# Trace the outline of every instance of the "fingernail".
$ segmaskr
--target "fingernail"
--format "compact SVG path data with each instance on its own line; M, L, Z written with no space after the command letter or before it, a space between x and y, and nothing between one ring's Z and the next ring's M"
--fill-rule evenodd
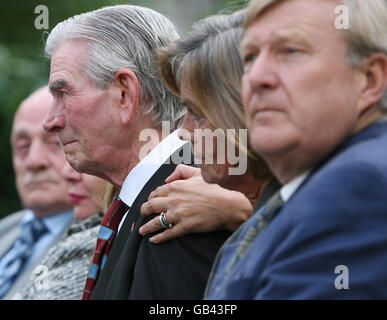
M154 241L154 237L152 237L148 240L153 243Z

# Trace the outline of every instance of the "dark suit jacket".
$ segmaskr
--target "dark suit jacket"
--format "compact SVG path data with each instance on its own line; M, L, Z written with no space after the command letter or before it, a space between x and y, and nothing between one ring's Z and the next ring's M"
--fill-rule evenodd
M210 290L209 299L387 299L387 123L378 123L367 128L348 141L312 174L286 203L278 214L253 242L245 255L234 268L227 281L223 281L220 272L216 274L214 283ZM348 278L348 289L345 288L346 280ZM231 246L225 250L234 250ZM219 290L214 289L219 285Z
M163 164L160 169L156 172L144 187L133 204L112 247L108 260L98 279L90 299L202 299L207 279L215 256L220 247L230 234L228 231L219 231L208 233L192 234L160 244L153 244L148 241L151 236L142 237L138 231L142 225L152 219L156 214L146 218L140 215L141 205L147 200L150 193L159 186L163 184L165 180L175 169L175 164Z

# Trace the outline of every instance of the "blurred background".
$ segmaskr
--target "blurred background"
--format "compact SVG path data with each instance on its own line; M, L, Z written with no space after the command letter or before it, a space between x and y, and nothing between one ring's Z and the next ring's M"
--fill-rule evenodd
M59 22L73 15L110 5L123 4L133 4L151 8L164 14L177 25L181 35L188 31L192 23L207 16L219 13L230 13L245 6L248 0L135 0L129 1L109 0L0 0L0 155L0 218L22 208L16 191L10 144L10 135L14 113L21 101L33 91L47 83L49 74L49 63L43 57L44 33L51 30ZM48 30L39 30L35 28L35 21L42 11L35 13L35 8L40 5L45 5L48 9Z

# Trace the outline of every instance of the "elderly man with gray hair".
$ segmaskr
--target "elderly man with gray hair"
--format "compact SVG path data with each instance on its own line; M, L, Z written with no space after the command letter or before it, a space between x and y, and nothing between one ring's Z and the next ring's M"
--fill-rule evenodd
M253 0L250 4L245 21L245 31L240 46L244 68L241 89L250 144L253 150L265 159L274 174L283 186L264 208L256 213L245 223L236 240L222 248L206 294L208 299L387 299L387 142L386 104L387 76L387 0L364 0ZM348 29L342 28L339 14L348 14Z
M105 8L75 16L57 25L47 39L46 52L51 59L51 67L49 85L54 98L53 106L44 124L45 129L50 132L57 132L69 162L76 170L103 178L121 189L119 198L115 199L102 222L99 237L85 288L83 299L197 299L202 297L209 272L216 252L229 234L225 231L188 235L163 244L152 244L147 237L140 236L138 228L156 215L145 218L140 215L140 207L154 189L164 183L165 179L174 171L176 164L191 161L190 145L180 140L175 132L167 136L162 131L162 123L167 122L175 130L186 109L168 92L157 75L154 65L154 57L157 49L178 38L175 28L169 20L153 10L135 6L124 5ZM166 228L173 227L162 213L159 222Z

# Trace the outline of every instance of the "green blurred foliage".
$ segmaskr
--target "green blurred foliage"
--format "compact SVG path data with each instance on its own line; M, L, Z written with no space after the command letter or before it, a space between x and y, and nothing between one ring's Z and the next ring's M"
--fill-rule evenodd
M43 30L37 30L34 23L39 14L34 12L37 5L46 5L49 10L49 28L51 29L59 22L73 15L92 10L109 5L133 3L134 4L147 6L157 8L163 0L146 1L134 0L39 0L0 0L0 151L0 170L1 174L0 191L0 218L21 208L20 202L15 187L11 150L9 141L12 125L13 115L19 105L31 92L47 83L49 74L49 63L43 57L43 51L44 41L47 31ZM198 15L196 20L215 13L228 13L237 9L247 2L243 0L213 0L211 9L205 8Z
M219 14L229 14L243 8L247 7L249 0L225 0L222 4L221 8L216 12Z

